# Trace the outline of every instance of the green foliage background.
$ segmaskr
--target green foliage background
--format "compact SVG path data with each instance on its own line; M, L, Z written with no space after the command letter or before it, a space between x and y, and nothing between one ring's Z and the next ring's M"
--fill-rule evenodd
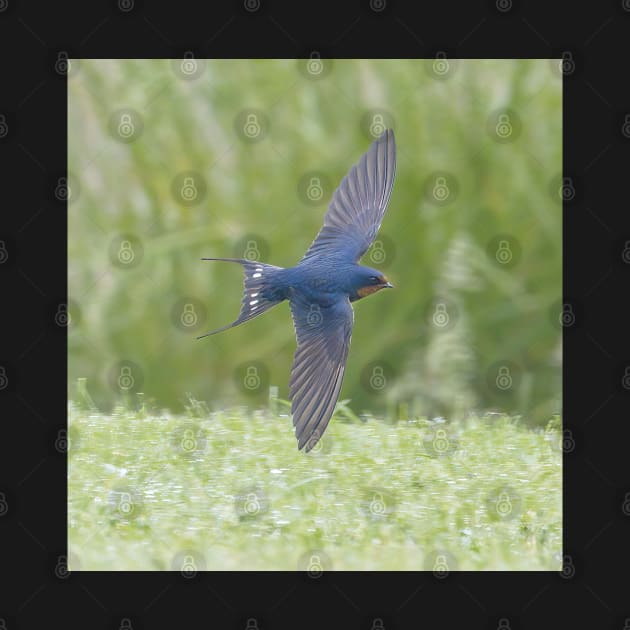
M354 412L453 416L472 409L491 409L524 415L527 423L542 424L558 409L561 383L561 200L561 77L549 60L452 60L446 73L437 75L431 60L325 61L322 74L307 73L304 61L200 61L196 74L186 77L173 61L79 61L69 80L69 354L69 383L86 376L90 393L101 408L110 408L122 394L117 386L122 361L131 361L135 389L160 406L181 411L187 392L215 409L234 404L259 405L266 399L269 385L277 385L285 398L295 342L289 309L285 303L246 325L198 342L194 337L236 319L242 287L240 267L199 261L202 256L241 256L251 240L264 261L284 267L297 263L316 234L335 186L370 144L367 127L375 112L396 129L398 168L392 199L381 230L382 265L365 255L363 263L382 268L397 288L355 304L356 322L342 398L351 398ZM262 130L257 142L246 142L240 129L250 107L258 111ZM198 203L185 203L177 192L187 171L197 172ZM317 172L325 192L319 204L304 198L304 177ZM132 109L133 141L122 141L116 132L121 110ZM134 265L116 265L116 256L128 234L134 247ZM185 304L193 303L199 327L183 327L179 316ZM500 139L495 132L498 113L508 109L511 134ZM431 322L437 303L446 305L450 325L440 329ZM499 263L495 255L500 240L508 241L512 257L508 265ZM244 374L255 365L260 385L252 390L243 387ZM450 192L443 203L431 194L442 175ZM511 381L508 388L496 388L497 369L507 367ZM375 368L385 379L377 389L369 384Z

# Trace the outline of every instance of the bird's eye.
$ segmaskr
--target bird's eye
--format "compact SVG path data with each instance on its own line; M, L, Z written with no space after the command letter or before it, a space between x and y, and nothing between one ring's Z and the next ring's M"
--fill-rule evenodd
M374 284L378 284L379 282L379 278L376 276L370 276L370 281Z

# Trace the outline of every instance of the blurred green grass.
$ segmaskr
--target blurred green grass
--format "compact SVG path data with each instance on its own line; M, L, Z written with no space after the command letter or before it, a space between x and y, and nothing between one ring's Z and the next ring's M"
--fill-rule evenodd
M395 128L398 148L397 178L375 256L364 256L364 263L383 269L398 288L356 304L356 323L342 395L357 413L369 411L407 419L419 415L455 417L473 409L491 409L520 415L526 423L543 426L560 405L561 200L561 81L547 60L452 60L446 74L437 74L430 60L325 61L325 73L309 75L301 61L201 61L194 76L183 75L176 62L83 60L69 82L69 314L69 383L87 376L90 392L102 410L112 409L131 375L130 393L141 391L158 406L182 412L187 391L214 409L236 405L261 406L271 383L286 397L295 339L286 303L242 327L199 342L195 336L236 319L241 297L241 270L198 260L203 256L243 256L251 243L264 261L283 266L295 265L317 233L333 189L371 142L365 125L377 115ZM259 113L260 141L250 142L240 133L252 107ZM305 185L316 174L324 191L320 201L305 198ZM192 203L180 194L192 171L197 197ZM509 137L496 135L500 112L508 111ZM448 326L435 326L433 317L442 304L449 316ZM511 257L506 265L496 258L502 241L507 241ZM133 264L120 264L124 241L133 248ZM242 385L253 367L258 380L252 389ZM130 138L118 134L121 123L134 125ZM184 323L191 306L193 326ZM445 183L448 195L433 192Z
M370 419L362 424L336 416L317 448L307 455L297 451L289 417L274 409L280 401L273 401L269 408L253 413L238 408L209 413L204 404L190 400L184 416L156 411L145 405L117 406L109 416L88 408L80 398L69 406L69 563L72 570L287 570L291 571L338 570L560 570L562 557L561 428L557 417L543 430L532 430L516 419L495 414L469 417L455 424L420 419L393 424Z

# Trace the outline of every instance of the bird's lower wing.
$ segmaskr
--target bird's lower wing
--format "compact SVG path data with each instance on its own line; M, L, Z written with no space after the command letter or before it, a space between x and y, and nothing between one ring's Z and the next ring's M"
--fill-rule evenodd
M297 339L297 347L291 372L290 389L293 419L299 449L305 447L308 453L319 440L326 429L335 407L343 380L354 319L353 310L348 299L344 298L330 306L321 306L313 303L309 304L305 299L295 298L290 302Z

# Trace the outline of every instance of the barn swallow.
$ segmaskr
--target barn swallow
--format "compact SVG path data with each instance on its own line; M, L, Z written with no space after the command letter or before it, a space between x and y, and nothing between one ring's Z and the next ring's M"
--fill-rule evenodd
M245 259L223 258L205 258L201 260L224 261L238 263L244 267L244 292L239 317L233 323L200 336L205 337L238 325L259 315L284 300L289 300L297 341L297 346L291 371L290 386L291 410L299 449L311 450L322 436L332 415L342 386L354 320L354 313L351 303L392 285L381 272L357 263L376 238L389 201L395 176L396 156L394 132L388 128L369 148L343 179L334 194L324 219L324 225L302 259L294 267L284 268Z

